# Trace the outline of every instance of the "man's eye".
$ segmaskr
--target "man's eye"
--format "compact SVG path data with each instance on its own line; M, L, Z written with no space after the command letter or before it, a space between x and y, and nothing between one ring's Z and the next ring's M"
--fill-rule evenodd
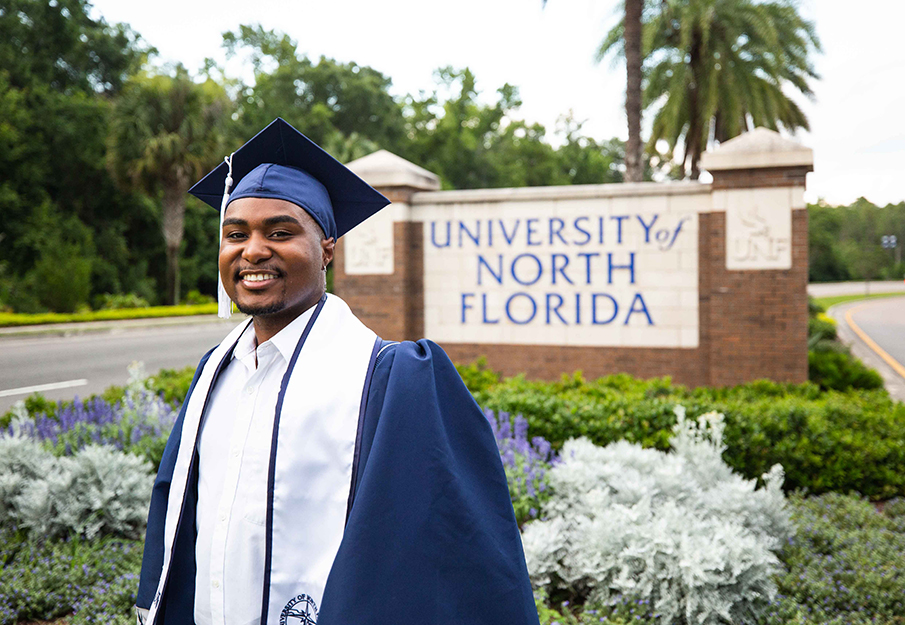
M271 237L280 238L284 237L291 236L291 233L287 231L278 230L271 233Z
M234 232L230 232L225 235L225 238L229 240L240 240L246 237L243 232L235 231Z

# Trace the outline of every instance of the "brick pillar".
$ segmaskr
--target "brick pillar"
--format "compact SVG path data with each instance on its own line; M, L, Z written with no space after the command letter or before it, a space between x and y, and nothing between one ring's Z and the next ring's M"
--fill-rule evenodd
M807 211L803 196L806 174L813 170L813 152L771 130L759 128L725 143L702 159L702 166L712 174L712 212L700 215L700 280L701 348L709 385L726 386L760 378L803 383L808 378L807 355L807 328L808 238Z
M389 199L393 203L345 235L337 244L334 262L334 293L343 298L362 321L383 338L393 340L414 340L422 338L424 329L423 294L423 239L422 224L409 221L411 198L416 192L440 189L438 176L385 150L381 150L349 163L348 167Z

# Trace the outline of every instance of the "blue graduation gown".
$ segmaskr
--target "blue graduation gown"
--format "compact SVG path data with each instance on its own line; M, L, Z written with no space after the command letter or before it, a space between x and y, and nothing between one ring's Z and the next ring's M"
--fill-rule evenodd
M341 544L328 578L317 624L321 625L537 625L538 619L503 467L489 424L443 350L429 340L393 344L384 342L376 354L358 434L346 526ZM190 486L176 534L172 566L158 613L158 623L165 625L192 625L195 569L194 556L196 491ZM153 600L163 563L163 535L168 493L180 437L186 401L165 450L153 491L137 605L148 608ZM189 476L189 485L197 484L197 476ZM199 365L199 372L210 354Z

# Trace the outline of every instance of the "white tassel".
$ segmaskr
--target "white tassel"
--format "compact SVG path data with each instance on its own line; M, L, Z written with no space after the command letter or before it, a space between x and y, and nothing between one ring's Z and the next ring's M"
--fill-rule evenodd
M223 285L223 279L218 270L218 317L222 319L230 319L232 311L232 303ZM233 181L232 176L232 158L232 154L224 159L228 166L228 172L225 181L224 193L221 203L219 233L218 237L222 237L222 231L225 212L229 199L230 192Z

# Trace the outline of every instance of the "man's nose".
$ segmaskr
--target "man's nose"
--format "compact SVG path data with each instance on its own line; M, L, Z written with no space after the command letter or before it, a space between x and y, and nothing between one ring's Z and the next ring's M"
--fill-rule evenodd
M249 236L244 247L242 256L245 261L252 263L257 263L267 259L272 255L272 250L270 249L268 239L263 235L258 233L252 232Z

